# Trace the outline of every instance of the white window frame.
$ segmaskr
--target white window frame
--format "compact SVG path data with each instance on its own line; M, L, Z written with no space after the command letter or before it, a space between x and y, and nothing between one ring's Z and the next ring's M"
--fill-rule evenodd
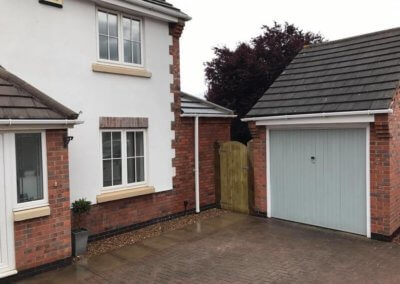
M147 133L147 129L137 128L139 129L102 129L100 132L100 152L101 192L109 192L127 189L139 188L148 185L148 160ZM105 132L121 132L121 141L122 175L122 184L113 186L104 187L103 172L103 141L102 137ZM127 132L143 132L144 160L144 182L128 183L127 160Z
M8 187L13 189L13 205L14 211L18 211L30 209L49 205L48 196L48 177L47 152L46 135L46 131L17 131L19 132L7 133L5 134L7 142L6 146L10 153L8 161L8 166L11 171L10 187ZM17 180L17 172L15 138L15 134L34 134L37 133L41 133L42 159L42 165L43 187L43 199L39 200L20 203L18 203Z
M100 7L96 7L96 32L97 54L97 61L101 63L111 64L116 65L121 65L139 68L144 68L145 64L144 63L144 29L144 19L141 17L116 11ZM100 12L110 13L117 15L118 33L118 54L119 60L117 61L112 60L108 60L100 58L100 54L99 31L99 24L98 13ZM130 63L124 62L124 49L123 28L123 16L140 22L140 37L141 55L140 53L141 59L141 64Z

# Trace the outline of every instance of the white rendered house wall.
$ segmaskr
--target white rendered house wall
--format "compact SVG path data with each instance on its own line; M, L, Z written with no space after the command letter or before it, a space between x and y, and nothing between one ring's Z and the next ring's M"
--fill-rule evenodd
M92 64L97 62L96 6L93 2L77 0L66 0L62 9L39 4L38 1L18 1L0 0L2 15L0 19L0 64L25 80L75 111L83 111L80 117L85 123L69 131L74 139L69 145L71 201L83 197L95 203L102 188L101 149L99 123L99 117L146 117L150 120L147 134L148 152L148 185L155 187L156 191L171 190L174 171L171 160L175 154L170 145L175 133L171 129L171 122L174 118L171 108L174 96L169 92L172 79L169 67L173 60L169 53L169 47L172 43L167 22L144 17L144 68L152 74L151 78L145 78L92 72Z

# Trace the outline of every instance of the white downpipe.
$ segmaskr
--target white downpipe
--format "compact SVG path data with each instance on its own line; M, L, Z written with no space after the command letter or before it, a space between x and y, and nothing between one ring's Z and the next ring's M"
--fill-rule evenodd
M252 121L260 121L271 120L290 119L307 118L322 117L320 118L327 117L349 116L358 115L364 115L385 114L392 114L394 110L390 109L387 109L383 110L379 110L357 111L342 112L324 113L307 114L291 115L274 116L266 117L260 117L246 118L241 120L245 122Z
M200 203L199 174L199 116L195 116L195 129L194 127L195 135L195 195L196 209L196 213L200 213Z

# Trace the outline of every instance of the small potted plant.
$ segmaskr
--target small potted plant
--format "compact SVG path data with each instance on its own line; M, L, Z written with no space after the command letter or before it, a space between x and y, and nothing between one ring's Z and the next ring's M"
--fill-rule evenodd
M87 245L89 233L87 229L81 227L81 221L82 215L86 214L90 211L91 207L91 202L84 199L79 199L72 203L72 212L77 215L77 227L72 232L72 244L73 256L79 256L85 254L87 250Z

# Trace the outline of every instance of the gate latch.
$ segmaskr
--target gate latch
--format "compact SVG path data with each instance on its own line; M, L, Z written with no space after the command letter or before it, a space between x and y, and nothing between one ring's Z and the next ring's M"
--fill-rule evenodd
M316 157L315 156L311 156L311 162L314 163L316 162Z

